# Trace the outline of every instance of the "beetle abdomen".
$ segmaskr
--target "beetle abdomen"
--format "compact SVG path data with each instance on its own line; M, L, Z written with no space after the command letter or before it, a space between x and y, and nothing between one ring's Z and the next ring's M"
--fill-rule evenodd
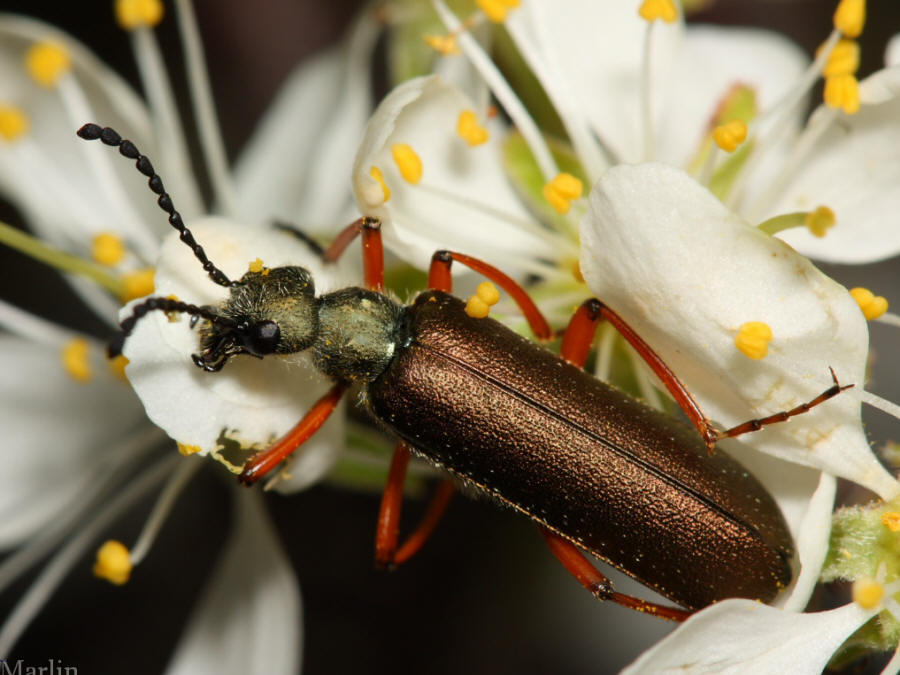
M368 387L369 404L376 417L426 457L590 551L686 608L699 608L726 597L744 597L769 601L790 579L791 540L779 509L761 486L742 466L722 453L710 457L696 431L648 407L574 367L491 319L471 319L465 314L462 302L442 292L422 293L408 310L410 342L396 354L387 370Z

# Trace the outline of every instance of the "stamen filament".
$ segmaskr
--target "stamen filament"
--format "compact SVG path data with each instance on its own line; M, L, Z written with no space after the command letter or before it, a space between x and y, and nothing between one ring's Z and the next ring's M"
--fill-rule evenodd
M458 19L442 0L432 0L432 4L448 31L455 32L459 31L458 43L469 60L479 73L505 110L528 145L546 182L548 182L560 172L549 148L536 124L494 63L468 32L461 31L462 25Z
M600 329L600 336L597 349L597 362L595 370L595 375L601 380L605 382L609 382L611 371L614 347L617 334L615 327L607 322L602 322Z
M228 167L221 130L216 113L201 39L191 0L176 0L179 30L186 60L188 83L203 151L216 201L226 215L232 217L236 214L235 193Z
M891 312L887 312L876 319L875 320L881 323L897 327L900 327L900 315Z
M655 137L652 120L651 81L651 70L652 38L654 27L657 23L656 21L648 22L644 38L641 71L641 111L644 145L644 161L651 161L655 154Z
M626 344L626 350L642 397L645 403L656 410L665 410L663 401L647 366L641 356L630 345Z
M0 298L0 328L31 342L41 344L52 349L57 349L66 342L77 336L76 332L64 329L55 323L44 320L5 301Z
M854 395L863 402L896 418L900 419L900 406L859 387L847 391L849 392L855 392Z
M7 617L0 629L0 654L9 654L16 642L72 568L102 532L124 512L151 490L171 472L181 457L170 455L140 475L109 503L105 505L101 512L57 553L44 568Z

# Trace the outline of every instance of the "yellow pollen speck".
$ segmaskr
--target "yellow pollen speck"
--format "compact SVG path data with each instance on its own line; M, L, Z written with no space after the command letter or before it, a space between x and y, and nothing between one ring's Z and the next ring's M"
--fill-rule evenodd
M383 173L377 166L372 166L370 169L370 176L376 180L380 184L383 195L383 198L380 203L388 202L391 196L391 192L384 179Z
M581 197L583 190L583 185L582 181L568 173L561 173L543 187L542 192L544 197L559 214L567 214L571 207L571 201Z
M673 23L678 17L678 13L677 8L673 0L644 0L639 10L639 15L644 19L649 22L660 19L668 23Z
M187 444L177 443L177 447L180 454L184 456L189 456L201 452L202 448L196 445L191 445Z
M874 609L879 606L884 596L884 586L879 582L870 578L864 578L854 581L852 587L852 593L853 601L861 607L868 610Z
M107 361L111 372L122 380L127 382L127 377L125 373L125 367L128 365L129 361L126 357L121 354Z
M109 266L113 266L119 263L125 257L125 247L122 239L113 233L103 232L94 236L92 242L92 258L98 263Z
M164 11L161 0L115 0L115 12L117 21L124 30L131 30L141 27L153 27L161 21Z
M858 84L856 77L852 75L838 75L826 78L824 90L824 100L825 104L832 108L841 108L844 113L851 115L857 113L860 107Z
M480 145L486 142L489 138L489 134L486 128L480 125L475 112L471 110L466 110L459 114L457 125L457 133L463 139L472 147Z
M406 144L394 144L392 147L392 156L403 178L408 182L415 185L421 180L423 173L423 168L422 161L410 145Z
M29 122L27 117L21 109L13 106L0 105L0 137L7 141L12 141L17 139L26 133L29 127Z
M507 15L510 10L517 8L520 4L520 0L476 0L476 4L491 22L498 23L505 21Z
M151 294L154 289L154 268L146 268L124 275L122 280L123 288L121 299L123 303L141 297Z
M733 120L716 127L713 131L713 139L717 146L727 152L732 152L746 140L747 134L747 126L745 122L741 120Z
M181 316L180 312L174 311L165 312L167 318L170 323L175 323L179 321ZM174 301L178 301L179 299L177 295L173 293L166 296L167 299Z
M851 75L855 74L859 67L860 61L860 48L856 40L842 39L835 46L830 54L826 63L823 69L823 76L827 78L840 75Z
M883 525L888 528L892 532L900 532L900 512L887 512L882 515L881 521Z
M456 37L453 35L438 36L440 35L425 35L424 40L427 45L442 55L447 56L459 54L460 50L457 44Z
M36 82L45 87L53 87L61 76L65 75L71 69L71 61L68 53L61 44L50 42L41 42L34 44L25 54L25 66L29 74Z
M88 382L92 377L92 371L89 360L89 344L86 339L78 337L73 339L64 345L62 349L61 356L62 361L65 371L75 380L79 382Z
M113 540L108 540L97 551L95 564L92 571L97 577L102 578L116 585L124 585L128 580L133 567L128 549L120 542Z
M744 323L739 327L737 336L734 341L737 348L748 357L755 360L761 359L767 355L768 347L769 342L773 339L773 335L770 326L763 322L752 321Z
M465 309L467 315L473 318L484 318L488 316L490 308L491 307L476 295L472 295L468 300Z
M834 27L848 37L855 38L861 34L865 23L866 13L865 0L841 0L836 9L833 17Z
M262 272L265 268L263 262L260 257L255 259L255 260L250 262L248 267L248 271L254 273L258 273Z
M867 320L873 320L883 315L888 309L888 302L883 296L876 296L868 289L861 287L857 287L850 290L850 294L857 303Z
M819 206L813 211L806 214L804 221L805 225L813 235L820 238L825 236L828 230L834 226L836 222L835 214L828 206Z

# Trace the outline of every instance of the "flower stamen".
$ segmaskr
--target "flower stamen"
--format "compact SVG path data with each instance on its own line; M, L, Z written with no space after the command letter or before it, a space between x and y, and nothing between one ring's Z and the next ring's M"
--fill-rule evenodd
M162 20L164 13L163 3L159 0L116 0L115 11L117 22L124 30L132 30L142 27L154 27Z
M373 166L370 169L370 175L377 183L380 188L380 194L376 194L377 190L367 191L366 198L366 203L373 207L378 206L388 201L391 197L391 192L385 181L383 173L380 168ZM369 192L373 193L370 196Z
M568 173L560 173L543 187L542 193L545 198L551 205L558 214L563 215L568 213L571 207L571 201L581 198L583 191L583 184L581 180Z
M122 284L123 288L120 298L124 303L134 299L150 295L154 290L154 282L155 268L144 268L124 275L122 279Z
M773 338L773 334L770 326L764 322L753 321L742 324L739 328L734 341L736 348L748 357L755 360L759 360L765 357L768 352L768 346Z
M423 165L421 159L411 146L407 144L394 144L391 149L393 158L402 177L411 184L415 185L421 181L423 173Z
M852 38L858 37L861 33L865 24L866 12L865 0L841 0L838 5L833 16L834 27L846 36Z
M92 240L92 257L95 262L107 266L112 267L121 262L125 255L126 251L122 239L115 234L110 232L102 232L95 235Z
M877 608L881 603L885 595L885 589L883 583L871 578L861 578L853 582L852 589L852 597L854 602L864 609L869 610Z
M639 10L639 15L648 22L652 22L658 20L662 20L668 23L673 23L678 17L678 11L673 0L644 0Z
M490 307L496 304L500 298L500 294L496 287L491 282L487 281L479 284L474 295L470 296L466 305L465 311L468 316L475 318L484 318L488 316Z
M712 132L713 139L717 146L726 152L730 153L737 149L746 139L747 135L747 126L745 122L736 119L716 127Z
M454 34L448 34L446 35L425 35L423 38L425 43L441 55L446 56L458 55L461 52Z
M472 110L466 110L460 113L457 124L457 133L469 146L474 147L482 144L488 141L489 137L489 133L487 129L480 125L476 113Z
M96 554L96 560L93 570L94 575L106 580L115 585L124 585L129 579L133 566L129 551L122 543L115 540L107 540L98 550Z
M857 303L867 320L871 320L876 319L885 314L888 308L888 302L883 296L876 296L868 289L861 287L857 287L850 290L850 294Z
M62 45L52 42L39 42L30 47L25 56L25 65L30 76L40 85L49 88L55 86L60 78L70 71L71 65L71 60L68 53Z
M520 4L520 0L476 0L476 4L489 20L494 23L501 23L505 21L508 13L512 10L518 8Z
M29 128L29 122L28 118L20 108L14 106L4 105L0 105L0 135L5 141L9 142L17 140L27 133Z
M61 357L64 369L75 381L83 383L90 381L93 374L89 359L89 344L87 340L81 337L77 337L67 342L62 348Z

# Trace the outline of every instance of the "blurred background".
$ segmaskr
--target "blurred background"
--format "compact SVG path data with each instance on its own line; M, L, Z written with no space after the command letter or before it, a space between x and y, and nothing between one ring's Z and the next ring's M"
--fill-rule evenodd
M556 562L529 521L485 502L456 498L437 533L421 553L395 573L377 572L373 566L373 538L379 495L349 492L324 484L292 497L269 495L266 499L301 584L305 619L304 669L306 673L615 673L672 626L592 599ZM184 493L150 555L126 587L116 588L91 576L92 559L82 560L22 639L14 657L39 665L51 657L85 672L161 673L226 537L231 515L225 475L213 464ZM339 39L361 3L353 0L270 0L264 3L198 0L196 7L227 149L233 158L292 67ZM830 31L834 0L720 0L693 17L694 21L767 27L788 34L810 54ZM105 338L103 327L80 303L56 273L0 247L1 297L37 314ZM140 90L127 35L114 25L110 3L69 3L2 0L1 10L29 14L59 26L85 43ZM886 40L900 29L900 3L890 0L870 1L860 76L879 68ZM900 401L900 364L896 332L877 324L871 326L876 380L868 387L891 400ZM866 285L900 306L900 272L895 260L864 268L823 266L825 272L847 286ZM157 30L185 115L190 116L176 28L171 12ZM872 441L878 444L897 437L900 423L870 409L864 411ZM108 533L127 542L138 531L152 502L148 499ZM7 613L33 574L15 589L0 596L0 615ZM647 591L614 574L618 589L647 597ZM381 94L387 90L382 61L376 60L372 69ZM0 203L0 219L22 225L21 216ZM422 504L407 505L406 524L416 521ZM827 605L840 588L823 591L816 600ZM868 498L843 488L841 497L849 502ZM859 667L877 672L878 658Z

